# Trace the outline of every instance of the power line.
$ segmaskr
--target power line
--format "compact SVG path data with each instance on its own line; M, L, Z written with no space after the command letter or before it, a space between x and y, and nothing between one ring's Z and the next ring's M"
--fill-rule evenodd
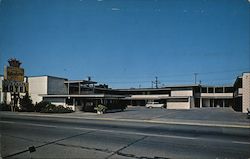
M202 76L207 75L219 73L221 74L223 73L238 72L242 72L242 70L247 70L245 69L235 69L233 70L224 70L209 72L199 72L193 73L188 74L190 73L180 74L176 74L161 76L161 78L163 77L172 77L171 80L168 78L166 79L168 80L164 80L164 83L171 82L171 81L180 83L181 82L185 83L186 82L190 82L191 84L191 80L181 80L176 77L185 76L190 76L193 74L194 78L194 83L197 84L198 76L198 75ZM150 84L151 82L151 86L152 88L154 84L156 88L159 86L160 82L158 80L158 76L156 76L155 79L155 81L147 80L136 80L132 81L131 78L129 80L125 81L119 81L119 79L115 79L115 82L113 77L113 81L109 81L106 79L104 83L113 84L131 84L135 83L139 84L146 83ZM209 79L209 80L202 78L203 83L207 83L209 81L219 81L216 79ZM223 82L223 80L228 81L228 79L222 79L221 82ZM189 79L191 79L190 77ZM232 81L231 79L230 81ZM124 80L124 77L123 78Z
M240 69L225 70L215 71L205 72L199 71L201 72L196 72L198 76L199 75L203 76L206 75L216 74L221 73L219 74L226 73L232 73L239 72L239 73L243 72L247 70L250 70L250 68L244 68ZM184 77L190 77L194 75L194 73L182 73L178 74L172 74L162 75L159 77L163 78L167 78ZM151 78L152 78L152 73L149 74L151 75L144 75L140 76L136 75L135 76L131 74L125 76L128 78L146 79ZM118 79L116 80L123 79L124 79L124 76L113 76L112 79ZM94 76L97 78L103 78L106 76ZM108 77L110 77L109 75Z

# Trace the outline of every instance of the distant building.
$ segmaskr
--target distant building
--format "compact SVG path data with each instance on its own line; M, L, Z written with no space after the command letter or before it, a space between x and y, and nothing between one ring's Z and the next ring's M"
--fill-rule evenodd
M250 73L243 73L243 75L238 77L237 78L234 84L234 109L238 111L241 111L245 113L247 112L247 109L250 109Z
M69 80L65 78L56 77L44 75L45 76L34 76L28 77L29 87L29 94L34 103L44 100L56 105L61 105L65 107L70 107L73 111L85 110L83 111L93 110L94 106L101 104L114 106L119 105L144 106L149 102L155 101L164 104L167 109L184 109L208 107L232 107L235 111L240 111L245 113L250 106L250 73L243 73L243 75L237 78L233 86L217 86L195 85L184 85L170 86L159 88L148 88L126 89L114 89L108 88L108 85L100 85L90 79L86 80ZM4 101L2 90L0 93L0 102ZM6 101L10 103L10 97L7 92ZM1 75L0 86L0 90L1 90L3 78Z

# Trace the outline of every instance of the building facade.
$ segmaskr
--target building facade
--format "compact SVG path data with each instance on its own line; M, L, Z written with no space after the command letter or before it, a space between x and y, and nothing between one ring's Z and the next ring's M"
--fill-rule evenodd
M34 104L44 100L56 105L61 105L65 107L69 107L75 111L90 111L99 104L107 105L115 108L118 105L144 106L149 102L158 102L165 105L165 108L170 109L184 109L208 107L232 107L235 111L240 111L245 113L250 106L250 73L243 73L243 75L237 78L233 86L217 86L195 85L185 85L171 86L159 88L149 88L127 89L112 89L107 86L98 84L90 79L86 80L70 80L63 78L44 75L45 76L36 76L28 77L29 89L29 94ZM2 90L0 96L0 102L6 101L9 102L10 100L8 93L3 94ZM1 90L2 84L3 77L1 75L0 90Z
M250 73L243 73L243 75L238 77L237 78L234 84L234 109L238 111L241 111L245 113L247 112L247 109L250 109Z

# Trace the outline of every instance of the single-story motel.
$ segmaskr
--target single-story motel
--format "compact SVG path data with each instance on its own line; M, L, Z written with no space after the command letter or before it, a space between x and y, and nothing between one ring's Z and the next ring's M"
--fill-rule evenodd
M158 102L164 104L167 109L184 109L208 107L232 107L235 111L239 111L245 113L250 106L250 72L244 73L236 79L233 85L225 86L209 86L196 84L192 85L180 85L157 88L144 88L122 89L114 89L110 88L106 85L98 84L90 79L88 80L70 80L63 78L45 75L43 76L33 76L27 77L29 94L34 104L43 100L51 102L53 104L71 108L75 111L91 109L99 104L110 105L122 105L141 106L145 106L147 102L152 101ZM10 93L4 93L2 87L3 76L1 76L0 85L0 102L6 101L10 104L11 98ZM23 89L22 87L17 89Z

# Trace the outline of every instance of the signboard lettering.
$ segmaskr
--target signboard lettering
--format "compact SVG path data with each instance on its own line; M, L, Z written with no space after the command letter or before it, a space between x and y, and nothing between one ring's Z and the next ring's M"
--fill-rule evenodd
M7 77L6 79L10 81L16 81L23 82L24 80L24 70L23 68L13 67L7 67Z
M2 82L2 91L5 92L19 93L23 93L28 92L28 83L20 82L16 82L4 80Z

